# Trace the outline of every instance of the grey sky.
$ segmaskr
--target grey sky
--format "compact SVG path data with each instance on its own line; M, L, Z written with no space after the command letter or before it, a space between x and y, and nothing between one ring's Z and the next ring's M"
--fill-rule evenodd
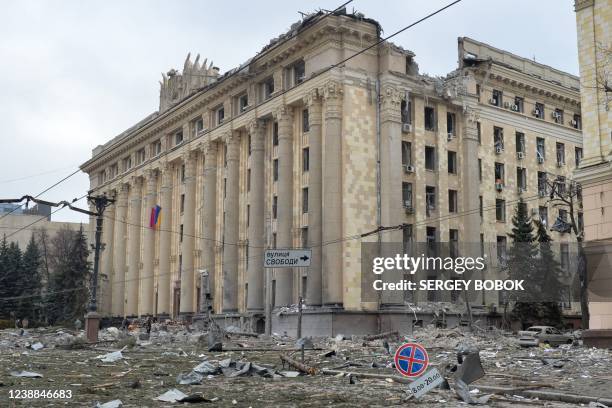
M173 67L181 68L187 52L211 59L224 72L247 60L272 38L287 30L300 17L297 11L309 12L319 8L333 9L343 1L294 2L286 0L229 2L187 0L183 1L59 1L3 0L0 18L0 197L18 197L26 193L36 194L73 171L90 156L92 148L107 141L158 108L159 74ZM514 53L577 75L578 71L575 18L572 0L464 0L441 14L395 37L394 42L415 52L422 73L445 74L457 66L457 36L468 36ZM356 0L349 6L380 22L387 36L450 1L388 1ZM44 195L47 200L60 200L80 197L88 189L88 178L80 173ZM65 209L53 216L55 220L78 221L86 218Z

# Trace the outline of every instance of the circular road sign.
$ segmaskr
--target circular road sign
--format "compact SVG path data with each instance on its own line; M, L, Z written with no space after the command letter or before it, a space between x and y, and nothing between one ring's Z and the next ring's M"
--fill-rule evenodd
M427 352L424 347L416 343L405 343L397 349L394 359L396 369L403 375L409 377L419 377L426 369L429 362L429 358Z

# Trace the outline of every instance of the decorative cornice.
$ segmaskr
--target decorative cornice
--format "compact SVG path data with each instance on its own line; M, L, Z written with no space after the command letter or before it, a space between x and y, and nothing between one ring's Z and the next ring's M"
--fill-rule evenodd
M574 4L574 8L575 12L577 12L588 7L592 7L594 4L594 0L575 0Z

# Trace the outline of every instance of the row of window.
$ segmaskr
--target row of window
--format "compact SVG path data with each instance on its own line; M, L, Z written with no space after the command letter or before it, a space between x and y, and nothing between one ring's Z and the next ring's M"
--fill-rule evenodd
M493 89L491 98L489 99L489 103L494 106L501 107L520 113L524 113L525 105L524 98L517 96L508 100L504 100L503 91ZM535 102L533 111L530 113L536 118L541 119L545 119L546 106L543 103ZM551 117L555 123L561 124L565 124L564 119L564 110L557 108L550 110ZM581 115L575 113L572 118L568 123L568 125L576 129L582 129ZM480 89L477 85L477 93L480 94Z

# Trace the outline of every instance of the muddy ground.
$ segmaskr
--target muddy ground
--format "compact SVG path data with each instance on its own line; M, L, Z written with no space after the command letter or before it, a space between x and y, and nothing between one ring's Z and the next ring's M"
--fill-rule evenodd
M306 350L304 363L318 372L314 375L286 376L295 375L296 368L282 363L279 355L284 354L301 362L300 352L295 350L295 339L280 337L249 337L232 334L224 339L224 348L234 351L208 352L207 336L178 326L155 326L149 340L139 340L143 329L136 328L127 334L115 329L101 331L99 344L89 345L81 342L82 333L59 328L34 329L23 332L14 329L0 331L0 406L54 407L89 407L119 399L125 407L151 407L176 406L182 404L156 401L156 397L174 388L188 395L199 394L210 402L186 405L249 407L312 407L405 406L440 407L467 406L452 390L434 389L419 400L410 397L407 384L397 382L398 374L393 367L393 350L405 341L420 341L427 349L433 366L443 372L453 387L451 369L457 364L456 349L467 346L478 348L486 375L471 385L472 389L488 386L501 386L518 391L492 395L486 406L504 407L533 406L571 407L579 404L546 401L516 396L520 390L529 389L612 398L612 354L609 350L591 349L578 345L555 348L520 348L513 337L497 332L464 333L457 330L426 328L407 336L388 339L389 353L383 339L365 342L361 338L337 339L313 339L315 350ZM265 378L254 372L247 376L228 377L222 373L203 376L201 385L177 385L177 375L188 373L201 362L208 361L214 366L229 358L235 361L247 361L267 370ZM12 390L44 390L72 390L72 399L10 399ZM346 372L379 374L380 378L362 378L339 374L331 375L322 373L325 368ZM114 362L103 362L101 356L122 349L123 358ZM40 374L43 378L24 378L11 375L23 370ZM35 350L31 347L39 342L45 347ZM476 397L486 393L473 391Z

